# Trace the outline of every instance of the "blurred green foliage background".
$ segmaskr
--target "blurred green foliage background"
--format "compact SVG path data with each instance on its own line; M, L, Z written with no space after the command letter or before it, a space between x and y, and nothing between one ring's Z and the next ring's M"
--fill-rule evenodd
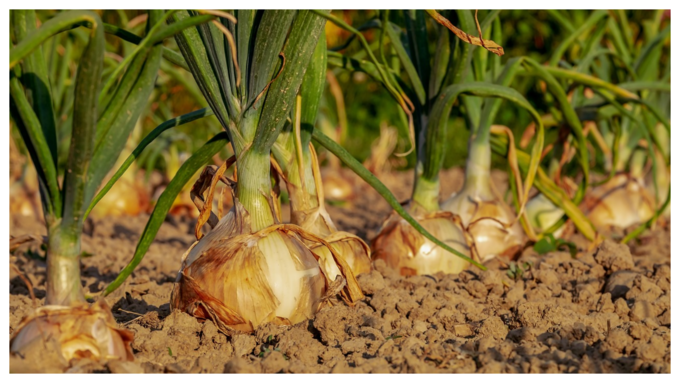
M396 152L404 152L409 148L406 117L384 88L364 73L356 72L352 73L336 68L329 68L337 79L346 109L347 129L342 135L341 144L360 161L367 159L371 152L371 145L379 136L381 122L397 128L399 136ZM586 20L592 11L584 10L557 11L531 10L507 10L499 13L503 29L501 41L495 41L505 49L502 63L513 57L528 56L542 63L547 62L554 51L575 28ZM145 135L163 121L205 107L206 103L190 73L164 60L156 86L147 108L130 140L131 149ZM77 28L53 37L45 46L44 51L55 83L51 84L58 115L58 132L60 145L68 145L70 128L69 97L72 97L75 62L87 40L85 28ZM158 170L169 180L182 162L199 146L221 130L217 119L213 116L167 131L147 149L137 163L138 169L145 169L148 178L152 170ZM454 108L450 121L447 140L448 144L444 167L461 166L465 163L469 130L458 108ZM629 11L613 11L619 21L624 16L637 48L650 38L644 34L652 21L661 18L662 27L671 21L664 11ZM98 12L106 23L121 26L138 35L143 35L146 13L142 11L105 10ZM360 44L347 32L328 22L326 29L328 48L337 48L343 55L361 58L365 56ZM377 50L379 29L370 28L370 21L378 16L375 11L333 11L334 15L359 28L373 47ZM519 135L531 121L526 112L505 103L495 123L508 126ZM104 76L111 72L118 62L133 49L134 45L108 34ZM337 127L339 123L337 101L327 85L317 126L324 120L326 126ZM545 94L536 81L523 81L518 89L538 110L547 110ZM670 61L670 42L659 54L661 65L649 70L666 71ZM415 162L415 155L411 154L404 161L392 156L394 168L409 169ZM613 72L608 60L596 60L595 73ZM564 56L578 59L582 54L578 44L572 44ZM57 11L38 11L38 18L43 21L53 17ZM399 64L395 53L388 49L385 53L389 62ZM430 23L432 37L430 51L434 50L436 35L434 23ZM600 48L611 48L612 44L604 33ZM17 146L24 152L17 132L13 128L12 135ZM557 130L548 130L546 142L554 140ZM169 48L176 49L174 39L167 39L166 43ZM399 23L399 12L392 12L393 22ZM483 20L488 11L479 10L479 21ZM494 157L494 164L499 166L506 162ZM228 155L226 148L221 158ZM475 36L477 31L467 31ZM67 158L60 158L61 165ZM456 24L455 16L451 21Z

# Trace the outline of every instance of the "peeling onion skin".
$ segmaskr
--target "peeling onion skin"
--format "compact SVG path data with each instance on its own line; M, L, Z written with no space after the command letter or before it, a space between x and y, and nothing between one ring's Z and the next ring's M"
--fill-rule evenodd
M436 245L416 231L411 225L397 214L393 212L383 224L381 231L372 242L373 259L383 259L388 266L398 271L402 275L431 275L440 272L455 274L467 269L470 264L465 260ZM450 218L438 217L430 218L414 217L431 234L443 242L464 254L470 256L470 251L467 245L462 231Z
M593 188L586 196L583 203L583 208L591 222L599 229L607 229L612 227L625 228L643 223L652 217L655 212L655 206L654 199L645 188L643 181L625 174L618 174L610 179L607 183Z
M370 248L359 238L345 232L335 232L324 239L344 258L349 265L352 271L355 276L370 272L372 268L370 257ZM330 280L335 280L336 276L340 275L340 271L327 247L319 245L309 248L319 257L319 261L324 269L327 273Z
M356 236L347 232L339 231L332 221L323 204L321 204L315 208L310 209L306 211L291 211L292 223L298 225L304 230L313 234L324 238L343 259L347 262L351 269L352 273L356 276L363 273L367 273L371 271L371 252L370 248L363 240ZM328 248L320 243L307 241L305 242L313 252L320 258L319 261L325 267L324 271L328 273L329 279L333 281L340 272Z
M10 352L28 354L35 347L44 347L44 342L57 341L63 358L67 361L74 359L111 360L115 359L127 361L134 360L133 353L130 345L134 336L133 332L119 328L106 302L102 299L91 305L86 303L69 306L43 306L34 313L23 320L13 335L10 344Z
M504 223L509 223L515 221L515 214L505 202L495 198L485 198L478 196L464 189L442 204L442 210L451 212L460 216L463 223L473 237L480 257L483 262L498 256L511 261L518 256L525 242L525 236L522 228L517 221L509 228L504 228L500 223L490 219L478 220L482 218L489 217Z
M326 280L318 261L297 235L282 228L268 228L252 234L245 230L251 226L245 224L241 217L247 214L239 202L213 230L192 246L185 255L171 297L171 308L184 311L200 319L212 319L225 334L236 331L251 332L261 324L269 322L280 324L294 324L313 317L326 291Z

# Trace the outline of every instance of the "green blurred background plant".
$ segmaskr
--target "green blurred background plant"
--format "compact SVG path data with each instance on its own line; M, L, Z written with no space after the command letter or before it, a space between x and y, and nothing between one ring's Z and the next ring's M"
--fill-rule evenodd
M670 25L670 12L634 10L607 12L609 16L600 19L564 47L564 42L593 15L589 10L507 10L500 13L503 40L498 42L505 50L502 63L514 57L527 56L540 63L548 63L557 50L565 49L557 65L567 68L573 67L612 83L630 82L630 71L636 57ZM368 159L371 152L371 145L380 135L380 127L383 123L397 128L398 138L395 153L404 152L409 148L407 118L386 89L363 72L351 72L329 65L329 70L337 80L337 89L326 86L320 109L319 126L337 130L345 117L347 126L339 138L342 145L361 162ZM152 189L167 184L183 161L201 145L222 130L216 118L212 116L171 129L153 142L129 172L140 172L151 194L157 196ZM71 111L76 61L87 42L87 32L81 27L52 37L43 48L48 64L54 101L60 158L58 169L62 176L71 132ZM205 107L206 103L190 73L163 59L156 85L128 146L129 150L164 120ZM449 145L445 155L444 168L463 165L466 160L469 131L462 108L453 108L446 139ZM638 81L667 81L670 75L670 38L669 34L656 45L649 64L637 69ZM378 11L332 11L332 13L361 31L377 53L379 29L373 21L379 18ZM329 22L326 27L328 49L359 60L367 58L364 49L349 33ZM555 112L554 99L545 92L543 82L533 77L526 77L512 85L543 113ZM147 13L140 11L106 10L97 12L105 23L121 26L133 33L142 36ZM524 110L506 102L493 123L509 126L518 139L531 122L531 116ZM121 60L134 49L136 45L107 34L107 40L104 75L110 74ZM670 116L670 91L652 89L642 91L667 120ZM390 156L391 167L398 170L411 169L415 163L415 154L402 158ZM606 161L601 152L597 152L592 164L596 172L608 173ZM399 60L390 45L386 45L385 55L395 71L399 71ZM26 148L22 145L16 127L12 126L11 135L19 153L26 158ZM575 108L585 105L584 88L572 87L568 91L578 90L581 94L571 98ZM558 141L560 129L547 129L546 145ZM561 174L573 175L579 170L578 164L574 161L566 165ZM43 22L55 16L59 11L37 11L38 19ZM492 166L505 169L506 161L499 156L493 156ZM396 25L403 25L401 12L392 12L390 18ZM614 135L605 120L602 134L611 141ZM338 88L345 108L341 118L337 107ZM178 50L174 39L166 39L163 44L174 52ZM436 31L430 27L430 44L436 44ZM221 159L228 157L230 149L225 147L220 154ZM13 180L22 180L23 169L20 174L13 173ZM489 11L479 10L479 20L483 19ZM597 56L585 54L593 51L602 51ZM584 68L583 60L593 60ZM554 155L562 155L557 149Z

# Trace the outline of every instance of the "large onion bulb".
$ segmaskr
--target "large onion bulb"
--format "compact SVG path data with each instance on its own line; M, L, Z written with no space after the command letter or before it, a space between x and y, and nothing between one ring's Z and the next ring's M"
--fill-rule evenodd
M430 275L438 272L451 273L458 273L467 268L469 263L446 250L436 245L416 231L408 222L393 212L383 224L380 232L372 242L373 259L383 259L388 266L399 271L401 275ZM441 241L462 253L469 256L470 250L462 230L453 220L450 215L438 213L424 215L415 215L414 218L430 233Z
M584 210L587 212L587 216L597 229L607 229L612 227L625 228L642 223L651 218L655 211L655 201L645 188L643 180L622 173L613 177L607 182L592 189L586 196L583 203Z
M115 359L131 361L133 356L130 344L133 338L133 334L130 330L119 329L108 306L103 299L91 305L86 303L72 306L45 306L38 308L34 314L24 319L14 333L10 342L10 351L30 355L31 351L44 347L44 342L57 342L61 350L61 354L66 361L87 358L95 360L106 360Z
M309 241L316 239L295 225L275 225L251 234L249 230L248 214L236 198L234 206L213 230L194 244L184 256L171 299L171 308L185 311L198 318L213 320L222 331L229 333L234 330L249 332L264 323L294 324L313 317L329 291L327 287L336 281L327 279L328 273L302 240ZM346 281L344 292L350 303L363 297L347 264L338 265Z
M520 225L516 220L516 215L505 202L489 193L484 193L465 187L459 193L455 194L441 205L442 209L458 215L473 238L481 260L485 261L496 256L512 259L517 255L524 245L524 234ZM513 223L509 228L504 226Z
M115 216L135 216L145 211L149 205L149 197L142 184L139 180L122 177L114 183L112 187L92 211L92 216L100 218Z

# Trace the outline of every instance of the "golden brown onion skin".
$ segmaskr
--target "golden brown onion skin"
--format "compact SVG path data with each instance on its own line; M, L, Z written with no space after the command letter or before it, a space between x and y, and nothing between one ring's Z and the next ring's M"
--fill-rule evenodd
M43 342L56 340L60 347L63 358L67 361L86 358L96 360L105 360L116 359L130 361L134 359L130 345L134 335L130 330L119 329L106 302L102 299L91 305L85 303L72 306L45 306L40 308L33 314L23 320L12 337L10 344L10 352L26 353L34 347L44 347Z
M654 199L645 188L643 182L626 174L618 174L605 183L592 189L585 197L583 207L592 223L599 229L607 229L612 227L625 228L643 223L652 217L655 211Z
M410 224L394 212L383 224L381 231L372 242L373 259L383 259L388 266L398 271L402 275L430 275L440 272L456 274L469 267L469 263L434 244L415 230ZM451 218L443 217L429 217L415 218L428 232L446 244L470 257L470 251L461 228L456 225Z
M363 240L347 232L338 231L329 235L324 238L333 248L349 265L353 274L357 276L364 273L368 273L372 270L370 249ZM325 246L320 244L309 247L315 254L319 256L319 261L322 265L330 280L335 280L336 276L341 273L335 262L329 249Z
M486 261L496 256L509 260L517 257L525 242L524 232L519 223L515 221L516 216L507 204L496 198L484 198L474 197L463 191L442 204L443 210L459 215L462 221L474 239L477 250L482 261ZM498 222L506 224L515 222L510 228L506 228ZM482 218L493 218L491 219L480 219Z
M186 254L171 297L171 308L184 311L200 319L212 319L225 334L234 331L251 332L261 324L269 322L284 324L294 324L313 317L326 290L326 280L317 260L296 234L287 230L281 225L268 228L252 234L239 234L245 227L234 218L234 209L213 230L193 245Z

